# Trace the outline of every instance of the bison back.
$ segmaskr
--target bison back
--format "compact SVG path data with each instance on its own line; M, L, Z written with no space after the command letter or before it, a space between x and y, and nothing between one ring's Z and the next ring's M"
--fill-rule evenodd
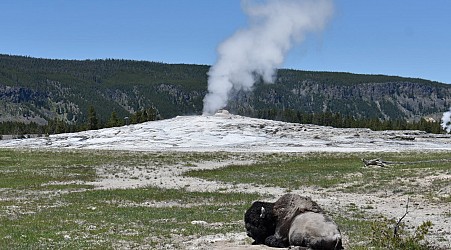
M289 232L289 245L296 246L308 247L312 249L325 250L335 250L342 249L341 233L336 223L332 221L329 217L322 213L308 212L297 215L291 225Z

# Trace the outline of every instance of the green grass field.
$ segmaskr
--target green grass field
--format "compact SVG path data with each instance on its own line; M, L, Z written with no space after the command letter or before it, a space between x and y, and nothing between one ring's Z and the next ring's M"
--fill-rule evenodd
M312 153L301 155L286 155L280 154L267 156L266 161L244 168L240 166L230 166L226 168L210 170L191 171L186 174L188 176L235 183L251 183L295 189L305 186L339 190L343 192L360 193L377 193L382 189L386 192L397 193L395 192L418 194L429 196L434 192L448 186L450 182L438 179L433 181L433 185L426 187L422 186L417 182L428 176L451 173L451 153L412 153L354 154L332 153ZM390 165L385 168L363 168L362 158L370 159L379 157L387 161L403 163ZM442 197L444 202L451 202L449 193L446 197Z
M451 185L445 180L433 179L431 186L420 185L419 180L440 174L451 175L450 162L440 162L393 165L386 168L363 168L360 159L380 157L385 160L406 162L451 159L451 153L361 154L264 154L214 153L142 153L99 151L76 151L18 150L0 149L0 249L107 249L130 248L150 249L167 248L183 248L184 241L207 235L244 232L243 217L246 210L254 200L274 198L253 193L188 191L184 189L167 189L151 186L132 189L121 189L99 190L91 182L99 178L96 167L114 165L127 169L138 165L151 169L175 165L195 166L200 162L226 161L230 159L255 160L255 164L243 166L229 166L218 169L186 172L184 176L237 184L248 183L252 185L275 186L293 190L305 186L337 192L348 193L372 193L377 195L380 190L393 194L413 194L435 203L447 204L451 202L450 194L438 195L439 191ZM332 214L350 240L348 249L367 249L363 245L370 240L372 222L381 217L368 213L369 207L348 206L341 214Z

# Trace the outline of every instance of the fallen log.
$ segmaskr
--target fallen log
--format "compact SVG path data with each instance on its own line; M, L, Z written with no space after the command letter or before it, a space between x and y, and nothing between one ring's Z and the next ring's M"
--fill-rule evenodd
M427 160L411 161L405 162L389 161L385 161L381 159L377 158L378 159L369 159L371 160L362 159L362 163L363 162L365 167L373 166L386 167L391 164L402 165L412 164L427 163L436 163L447 162L451 162L451 159L443 159Z
M380 159L372 159L370 160L362 159L363 163L364 163L365 167L373 166L386 167L389 163Z

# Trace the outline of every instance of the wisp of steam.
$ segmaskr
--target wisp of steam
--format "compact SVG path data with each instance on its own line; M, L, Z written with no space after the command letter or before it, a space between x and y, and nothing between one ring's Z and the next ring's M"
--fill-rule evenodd
M294 45L303 41L307 33L322 30L332 15L333 9L333 0L241 0L243 10L248 17L249 23L247 28L239 30L229 38L219 45L217 62L210 69L208 73L208 92L204 99L203 113L207 115L215 113L226 106L231 92L242 90L251 90L255 82L260 79L270 84L275 81L276 68L282 64L287 53Z
M449 111L444 113L441 120L442 121L441 125L443 129L447 131L449 133L451 133L451 107Z

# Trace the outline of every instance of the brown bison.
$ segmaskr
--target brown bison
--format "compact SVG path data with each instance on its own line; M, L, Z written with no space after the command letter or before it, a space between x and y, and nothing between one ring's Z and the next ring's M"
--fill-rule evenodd
M340 231L336 223L326 216L318 204L307 197L303 197L295 194L285 194L274 203L257 201L253 203L251 207L246 211L244 220L247 234L255 240L253 244L263 244L273 247L283 247L296 246L314 249L334 250L339 249L343 249L342 244Z

